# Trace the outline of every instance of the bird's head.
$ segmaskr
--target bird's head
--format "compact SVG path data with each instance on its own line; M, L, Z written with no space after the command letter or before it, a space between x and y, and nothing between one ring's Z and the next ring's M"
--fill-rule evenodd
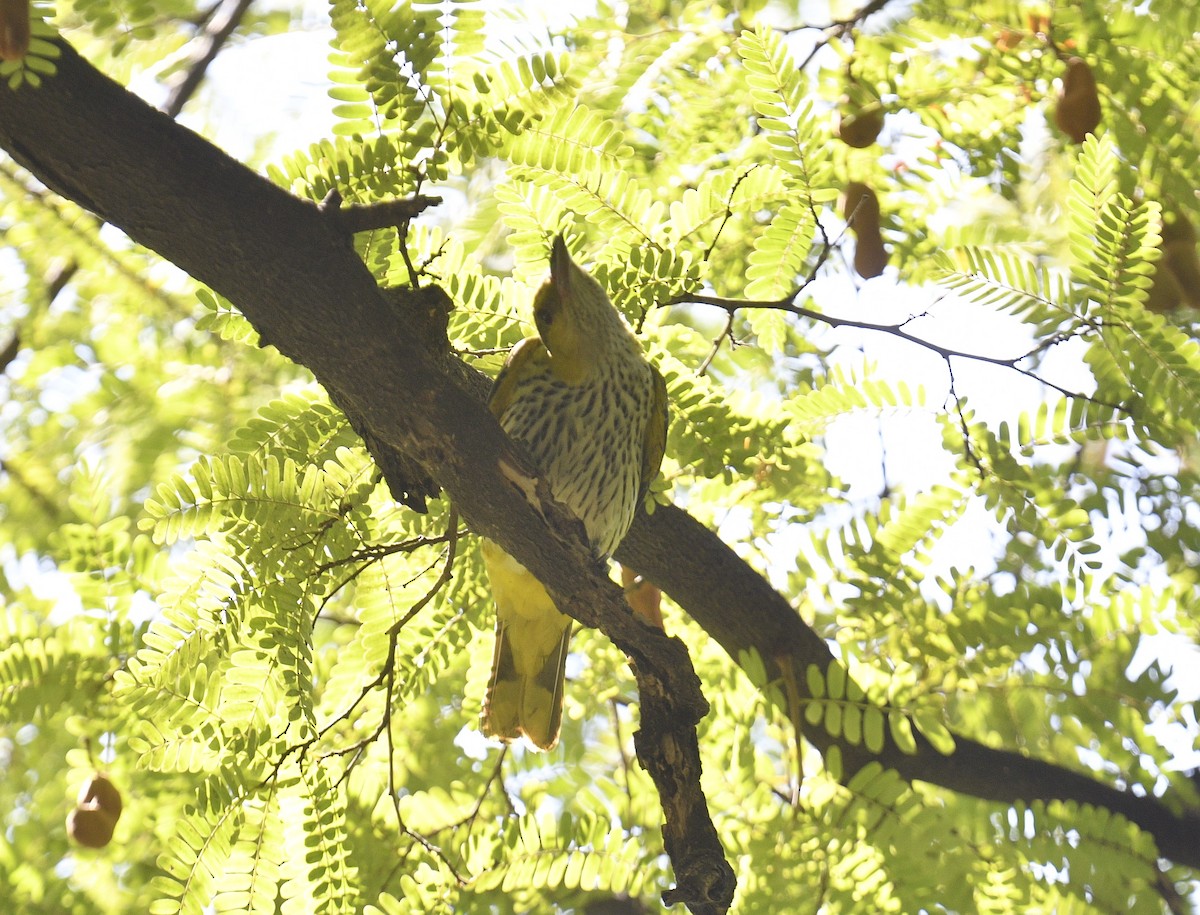
M579 383L586 379L613 345L619 345L630 335L619 314L598 282L575 263L569 254L563 235L558 235L552 244L549 276L534 297L534 318L539 334L551 357L551 363L560 377L569 383Z

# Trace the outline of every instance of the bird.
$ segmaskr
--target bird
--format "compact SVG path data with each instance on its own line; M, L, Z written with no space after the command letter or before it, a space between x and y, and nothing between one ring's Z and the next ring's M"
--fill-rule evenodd
M664 458L668 424L668 398L664 378L647 359L640 344L599 283L571 258L565 237L559 233L551 244L549 276L534 296L533 309L537 335L526 337L512 349L492 388L488 406L505 432L528 449L553 496L578 518L598 559L606 560L623 539ZM498 545L484 537L480 547L496 607L496 630L492 670L480 720L483 734L508 742L524 736L536 749L551 750L557 743L561 727L566 660L574 620L557 609L541 583Z

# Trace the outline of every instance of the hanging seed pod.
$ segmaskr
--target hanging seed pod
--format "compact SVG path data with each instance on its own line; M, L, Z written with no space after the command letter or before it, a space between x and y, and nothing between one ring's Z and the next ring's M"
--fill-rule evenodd
M1075 57L1068 61L1067 70L1062 79L1062 86L1054 116L1057 127L1076 143L1083 143L1089 133L1093 133L1101 122L1102 114L1095 78L1090 66L1083 59Z
M882 130L884 122L884 112L878 99L856 79L851 76L846 87L846 91L839 100L836 117L835 135L851 148L865 148L874 143Z
M871 188L859 182L850 182L846 188L843 203L843 215L849 221L857 240L853 262L855 270L861 278L868 279L881 275L887 263L887 254L880 231L880 207L877 197Z
M120 817L123 807L123 802L120 792L106 775L97 773L82 786L77 803L79 807L94 807L103 811L113 818L114 823Z
M1197 250L1197 235L1191 222L1182 212L1175 211L1165 214L1162 230L1161 256L1156 266L1153 284L1149 292L1145 305L1149 310L1161 313L1171 311L1184 305L1195 308L1200 307L1200 255Z
M30 0L0 0L0 59L7 61L19 60L25 56L28 51L31 36L30 15Z
M102 848L110 842L123 808L121 793L107 776L97 773L81 787L76 806L67 817L66 826L69 837L82 846L90 848Z
M71 839L82 846L90 848L102 848L109 844L113 836L116 823L116 819L97 807L75 807L68 815L66 823L67 832Z
M884 113L877 103L869 107L858 107L851 100L850 96L845 95L839 103L839 111L835 135L847 145L853 148L866 148L875 142L882 130L884 122Z

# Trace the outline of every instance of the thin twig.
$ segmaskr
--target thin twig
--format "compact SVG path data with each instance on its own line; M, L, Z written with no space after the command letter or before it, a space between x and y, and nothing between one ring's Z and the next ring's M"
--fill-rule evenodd
M698 369L697 374L701 376L705 375L718 353L723 340L728 338L732 346L736 346L737 342L733 335L733 329L735 318L735 311L728 311L726 325L720 334L716 337L708 354Z
M315 569L319 574L348 563L361 562L369 565L394 554L413 552L421 547L446 543L450 540L451 536L459 536L461 532L449 533L432 537L423 535L396 543L368 546L342 557L318 564Z
M389 631L389 661L384 671L387 683L382 725L386 735L388 758L388 790L392 803L399 831L424 849L427 853L436 858L444 865L459 886L465 886L466 882L444 851L422 835L407 826L400 808L400 795L396 780L395 762L396 752L392 715L395 680L395 668L391 661L394 657L399 628L394 625ZM419 604L423 606L449 577L444 572L434 587ZM446 570L452 565L457 538L453 537L450 543ZM457 513L451 510L450 529L454 529L457 524ZM411 617L411 611L406 619Z
M312 737L286 748L279 756L270 775L264 779L264 783L275 779L289 756L297 753L301 761L309 750L326 736L340 723L347 721L356 708L375 690L387 682L385 710L380 722L373 732L348 747L340 748L323 755L322 759L356 753L375 741L385 730L389 730L391 700L394 683L394 664L400 632L434 597L451 578L459 538L457 509L451 506L447 522L447 532L440 538L426 538L430 543L444 540L447 544L442 571L427 592L398 620L387 630L388 652L380 671L373 680L363 685L359 694L344 711L334 717ZM339 588L355 578L377 558L372 558L343 582Z
M398 237L397 242L399 253L404 263L409 276L409 284L414 291L419 288L419 276L412 262L408 247L408 235L410 227L410 220L406 218L397 224Z
M477 358L482 358L500 354L506 354L512 351L512 347L497 347L477 350L465 349L461 349L455 350L455 355L460 357Z
M456 508L451 504L447 526L448 533L446 556L442 571L427 593L415 604L406 615L392 625L386 633L394 641L404 627L420 610L424 608L453 576L453 567L456 555L458 538L458 513Z
M726 208L725 213L708 248L702 259L707 262L711 256L727 223L734 214L732 204L733 198L741 184L762 163L755 163L744 170L737 178L730 189L726 202Z
M964 400L958 393L956 387L956 380L951 362L948 358L946 362L949 375L949 395L953 400L962 436L965 455L984 481L988 479L989 475L983 464L982 458L977 454L972 444L969 424L963 409Z
M501 777L502 769L508 753L509 745L505 744L501 749L492 772L479 795L475 805L470 814L458 823L454 824L452 828L465 825L469 834L483 806L485 800L493 784L500 780L501 789L505 796L507 803L511 808L511 800L508 796Z
M207 70L221 49L241 23L253 0L223 0L207 23L202 34L195 42L190 64L179 81L173 88L162 110L172 118L177 117L187 102L195 94L204 78Z
M436 858L444 865L459 886L465 886L466 882L443 850L431 842L423 835L409 828L406 823L400 808L400 793L397 785L394 760L396 751L391 718L391 703L390 698L385 707L385 716L389 763L388 770L388 788L399 832L423 848L427 853ZM390 697L394 683L393 676L389 672L388 683L388 693Z
M810 199L809 206L815 226L821 235L822 243L816 259L805 278L787 300L791 302L814 281L827 260L832 250L840 243L841 235L835 240L831 241L824 226L820 221L816 206ZM711 350L697 371L697 375L704 375L717 355L724 339L728 338L732 346L738 345L733 333L735 309L727 309L728 319L722 332L713 342ZM685 294L678 295L670 304L691 301L703 303L700 296ZM705 255L706 260L713 249L711 245ZM750 172L746 172L738 180L739 184Z
M1011 357L997 357L974 353L937 344L916 335L904 328L913 318L894 324L884 324L831 316L793 304L797 292L778 300L754 301L699 294L682 294L667 304L691 303L712 305L731 312L743 309L756 309L780 310L836 328L845 327L888 334L928 350L947 360L959 358L1010 369L1073 399L1079 399L1128 414L1131 410L1125 405L1107 401L1067 389L1017 364L1046 347L1040 346L1028 353ZM1064 341L1056 337L1050 346ZM800 289L808 284L807 279Z
M46 304L51 306L59 295L79 270L78 262L73 260L59 263L50 269L44 279Z
M615 697L609 701L613 722L616 746L622 763L623 785L628 804L628 816L629 822L634 822L632 790L630 775L631 768L629 758L624 746L619 711L619 705Z
M873 0L857 12L846 18L832 21L826 25L804 24L791 28L782 28L778 30L787 33L805 30L817 30L826 33L814 46L809 53L800 63L797 69L803 71L818 53L833 40L846 35L872 15L882 10L891 0Z
M867 5L851 15L841 19L835 19L825 24L816 24L808 23L788 28L779 28L778 31L788 33L805 30L829 31L840 30L844 32L863 22L872 15L882 10L892 0L872 0Z

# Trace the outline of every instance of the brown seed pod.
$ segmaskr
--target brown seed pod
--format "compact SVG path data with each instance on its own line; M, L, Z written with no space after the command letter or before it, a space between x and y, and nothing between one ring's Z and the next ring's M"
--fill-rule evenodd
M1197 251L1197 238L1194 226L1183 213L1176 211L1168 214L1163 223L1162 232L1161 257L1158 263L1155 279L1145 306L1153 311L1164 312L1184 305L1194 308L1200 307L1200 256Z
M1095 78L1090 66L1081 58L1073 57L1067 62L1067 70L1062 79L1062 86L1054 116L1057 127L1076 143L1083 143L1089 133L1093 133L1101 122L1102 114Z
M1168 208L1164 213L1161 234L1164 249L1170 246L1180 243L1195 245L1197 241L1195 228L1189 219L1181 212Z
M867 279L879 276L883 273L888 261L888 256L880 234L877 231L871 234L859 233L854 258L854 264L855 270L862 278Z
M1168 206L1164 211L1161 235L1161 255L1155 266L1153 281L1144 304L1148 310L1158 313L1169 313L1181 307L1200 308L1200 255L1197 250L1197 235L1193 225L1186 215Z
M95 805L77 807L69 813L65 824L69 837L82 846L90 848L103 848L111 841L117 819Z
M993 43L995 48L1002 53L1006 53L1010 52L1018 47L1025 37L1025 33L1019 30L1010 28L1003 28L996 35Z
M859 276L866 279L881 275L887 263L887 254L880 231L880 207L877 197L871 188L859 182L850 182L846 188L843 203L843 214L850 223L857 239L854 257L854 267Z
M30 15L30 0L0 0L0 59L7 61L19 60L25 56L28 50L31 36Z
M839 103L836 131L836 136L852 148L866 148L875 142L882 130L884 122L884 114L877 102L864 105L855 103L849 95L844 95Z
M1164 255L1156 264L1152 284L1148 291L1144 306L1148 310L1161 314L1172 312L1183 304L1183 291L1181 286Z
M102 811L112 818L114 824L120 817L123 807L123 801L120 792L106 775L98 773L84 783L80 791L77 804L81 808L94 808Z

